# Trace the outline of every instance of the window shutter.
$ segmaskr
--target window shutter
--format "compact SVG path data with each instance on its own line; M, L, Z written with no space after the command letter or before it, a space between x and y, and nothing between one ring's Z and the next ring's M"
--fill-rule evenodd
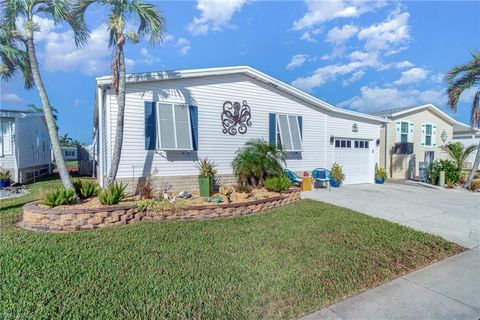
M155 102L145 101L144 105L145 125L145 150L156 150L156 106Z
M426 125L424 122L421 126L421 145L424 146L425 146L426 140Z
M414 138L414 129L413 125L414 126L413 122L409 122L408 140L408 142L413 143L414 141L413 136Z
M432 127L432 145L435 146L436 146L436 127L434 124Z
M303 140L303 120L302 116L298 116L297 119L298 119L298 123L300 132L301 139Z
M276 130L277 126L276 121L276 114L272 113L270 113L269 116L269 143L276 145Z
M189 107L192 136L192 146L193 150L198 150L198 110L197 106L191 105Z
M399 122L396 122L396 141L397 143L401 142L401 122L397 121Z

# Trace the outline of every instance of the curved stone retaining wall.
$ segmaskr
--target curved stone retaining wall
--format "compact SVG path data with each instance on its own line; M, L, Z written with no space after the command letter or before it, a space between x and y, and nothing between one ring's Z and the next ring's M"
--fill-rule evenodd
M283 206L300 199L300 193L299 189L293 189L285 192L282 195L272 198L240 203L225 204L202 206L195 206L178 209L175 212L171 210L161 212L153 211L146 211L134 206L113 206L94 209L79 209L61 210L53 208L42 208L37 206L37 203L29 203L23 206L23 220L19 225L25 229L39 231L50 231L48 232L87 230L112 226L129 224L149 220L196 220L234 216L245 215Z

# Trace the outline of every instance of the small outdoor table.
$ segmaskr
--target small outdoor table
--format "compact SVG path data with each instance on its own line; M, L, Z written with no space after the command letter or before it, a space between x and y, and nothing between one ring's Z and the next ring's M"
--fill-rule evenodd
M312 177L302 177L303 180L301 184L301 190L304 191L312 191Z

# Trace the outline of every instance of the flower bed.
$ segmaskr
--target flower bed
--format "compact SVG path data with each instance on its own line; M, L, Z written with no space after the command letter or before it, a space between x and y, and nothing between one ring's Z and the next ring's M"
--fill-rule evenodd
M39 206L39 203L28 203L23 208L23 221L18 225L29 230L55 232L62 232L82 230L87 230L112 226L129 224L149 220L195 220L215 218L245 215L283 206L300 199L300 190L296 188L284 191L280 195L269 198L257 200L226 204L204 205L196 205L180 208L176 208L159 211L144 209L134 205L112 206L104 206L96 208L80 209L50 208Z

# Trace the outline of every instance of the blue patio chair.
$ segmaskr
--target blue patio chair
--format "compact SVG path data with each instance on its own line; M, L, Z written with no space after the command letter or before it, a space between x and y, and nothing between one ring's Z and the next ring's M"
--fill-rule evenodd
M313 178L315 188L317 189L318 182L319 183L323 184L322 185L326 184L326 188L327 186L329 191L330 189L330 183L331 175L329 170L322 168L317 168L312 171L312 180Z
M291 181L294 184L298 186L303 182L303 179L301 178L296 174L292 171L286 168L285 167L284 172Z

